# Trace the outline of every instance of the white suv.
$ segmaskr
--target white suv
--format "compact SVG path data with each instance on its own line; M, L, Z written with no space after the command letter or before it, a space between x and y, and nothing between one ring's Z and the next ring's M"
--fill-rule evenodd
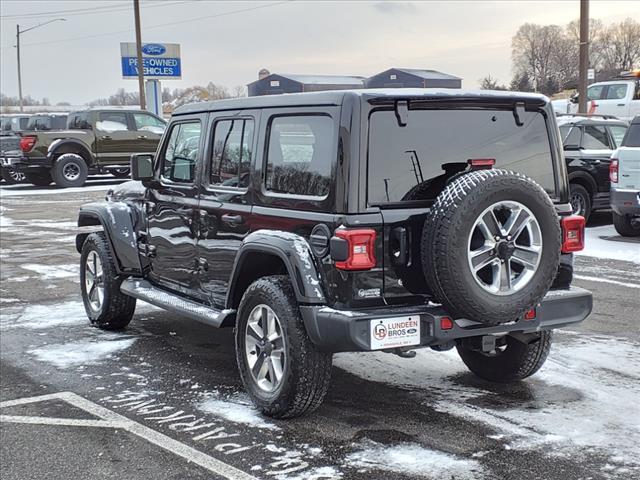
M610 200L613 213L614 226L619 234L623 236L640 236L640 116L636 116L632 121L620 147L612 154L610 166L610 175L611 189Z

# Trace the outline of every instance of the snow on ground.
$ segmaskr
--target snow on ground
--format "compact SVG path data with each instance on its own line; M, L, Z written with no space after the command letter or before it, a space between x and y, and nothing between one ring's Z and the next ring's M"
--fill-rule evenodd
M86 325L88 322L83 303L78 301L70 301L51 305L28 305L23 309L11 309L14 311L3 311L0 317L0 327L5 328L16 328L43 329L66 325Z
M28 350L27 353L31 354L38 360L42 362L49 363L61 369L67 368L73 366L97 364L105 360L113 358L114 355L132 346L136 339L134 338L123 338L118 336L119 339L105 339L106 334L91 340L83 340L60 344L53 344Z
M279 430L279 427L266 421L260 414L255 407L253 407L248 398L243 398L238 395L228 399L224 399L217 397L209 398L199 403L197 406L201 411L215 415L229 421L250 426L255 428L273 430Z
M114 187L114 182L110 181L108 184L100 184L86 185L82 187L62 188L26 189L24 185L16 185L12 187L6 187L0 188L0 197L27 196L53 194L77 193L91 191L106 191Z
M77 264L67 265L53 265L31 264L20 265L21 268L40 274L40 280L50 280L64 278L79 278L79 267Z
M503 401L503 391L481 383L471 385L466 383L462 375L468 371L455 351L441 352L418 350L416 359L404 359L385 353L341 354L335 355L335 365L366 379L426 390L430 393L429 406L445 413L483 424L493 429L506 448L542 450L554 455L577 454L592 451L611 455L610 462L614 467L632 469L640 473L638 450L640 440L640 345L617 338L593 335L587 338L574 333L558 333L549 358L540 372L517 387L525 393L528 399ZM429 385L437 385L438 389L431 389Z
M345 458L345 466L363 469L372 469L383 470L421 477L438 479L453 478L458 480L483 478L483 469L477 461L455 457L449 454L425 448L419 445L410 443L392 446L384 445L371 441L367 441L353 446L357 449Z
M586 228L585 232L585 250L576 253L579 255L601 258L625 261L629 261L640 264L640 244L636 239L620 237L612 225L605 225L605 226Z

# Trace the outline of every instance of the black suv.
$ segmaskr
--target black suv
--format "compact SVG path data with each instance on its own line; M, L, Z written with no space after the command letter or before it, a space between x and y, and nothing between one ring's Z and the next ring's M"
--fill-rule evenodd
M628 127L628 123L610 116L596 115L560 115L558 119L570 183L570 201L574 213L583 216L587 220L593 210L609 208L610 189L609 172L610 158L612 154L620 145Z
M199 103L180 107L174 114L156 155L133 155L131 165L133 178L142 181L125 183L109 193L106 201L82 206L78 226L102 225L102 232L78 234L76 244L81 256L81 290L91 324L104 329L122 329L131 321L137 298L215 327L234 327L237 364L247 391L262 413L281 418L297 416L319 407L330 383L332 352L381 350L411 358L419 346L445 350L456 347L465 364L481 378L498 382L518 381L538 371L548 355L552 329L583 321L592 309L592 295L572 286L572 252L583 248L584 218L572 214L558 128L548 98L535 94L394 89L307 93Z

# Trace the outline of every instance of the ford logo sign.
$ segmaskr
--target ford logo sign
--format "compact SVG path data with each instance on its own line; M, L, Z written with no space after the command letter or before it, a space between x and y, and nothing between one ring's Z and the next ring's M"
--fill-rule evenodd
M142 52L147 55L161 55L165 53L167 48L163 45L159 44L144 44L142 48Z

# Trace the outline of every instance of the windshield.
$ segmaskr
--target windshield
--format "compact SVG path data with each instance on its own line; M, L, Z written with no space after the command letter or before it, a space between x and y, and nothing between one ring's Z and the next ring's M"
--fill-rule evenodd
M487 109L469 110L409 110L406 127L399 127L394 110L378 110L371 114L369 125L368 197L369 205L418 200L433 200L442 189L450 176L466 169L469 159L495 158L495 167L515 171L526 175L538 182L551 196L555 194L553 160L545 120L541 113L525 112L520 115L524 125L517 127L512 110L491 110Z

